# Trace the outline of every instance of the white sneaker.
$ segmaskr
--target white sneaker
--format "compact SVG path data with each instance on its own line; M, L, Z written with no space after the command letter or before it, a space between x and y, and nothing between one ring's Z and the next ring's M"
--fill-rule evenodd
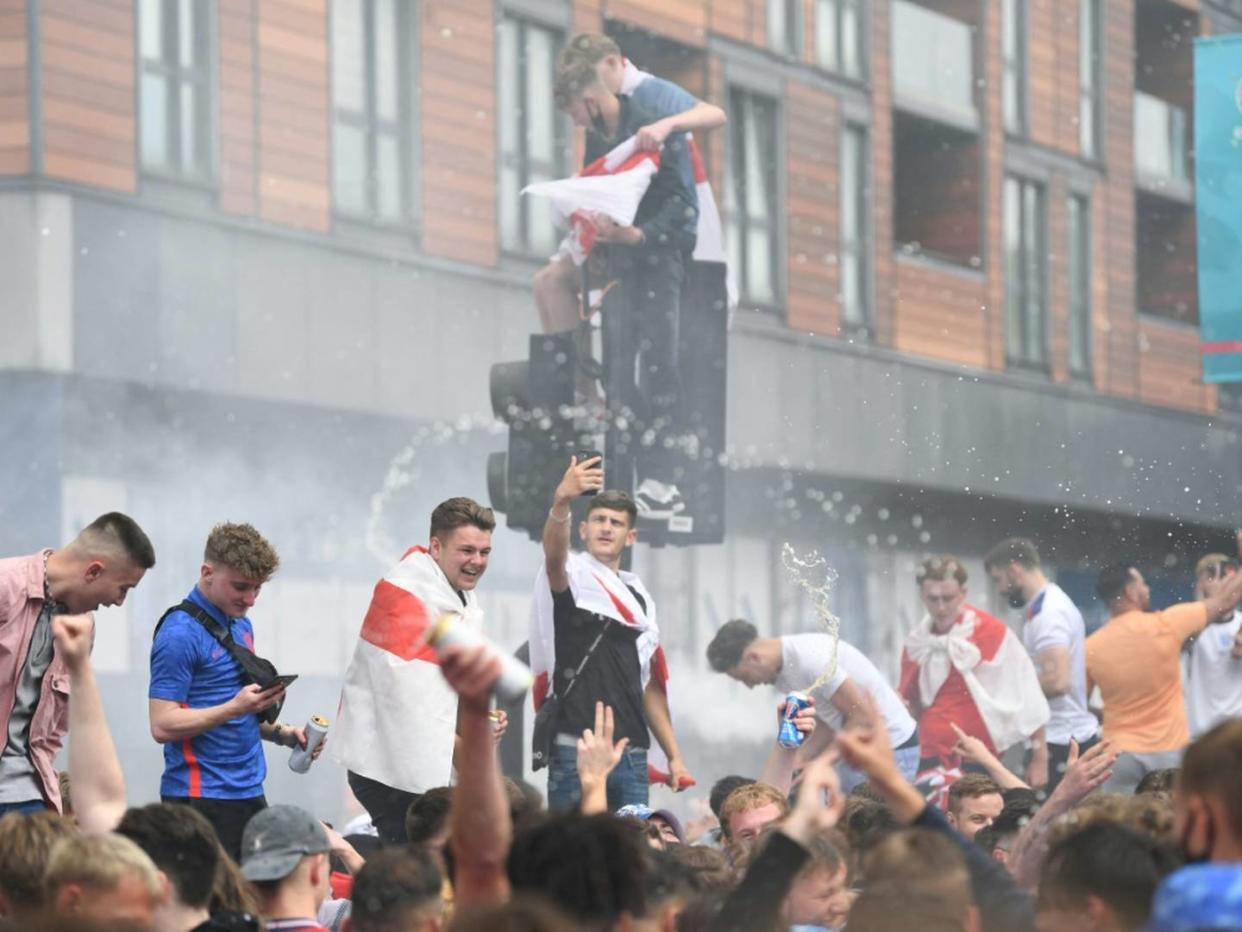
M639 516L654 520L668 520L683 511L686 506L677 487L652 479L646 479L640 483L634 496Z

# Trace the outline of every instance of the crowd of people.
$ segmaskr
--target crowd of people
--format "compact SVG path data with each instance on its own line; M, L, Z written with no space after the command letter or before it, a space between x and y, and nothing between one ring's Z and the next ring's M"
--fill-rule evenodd
M122 769L90 661L96 608L120 604L155 564L155 548L135 520L116 512L102 515L67 544L0 563L0 927L21 930L504 930L801 930L1242 930L1242 576L1236 556L1209 553L1196 567L1194 600L1155 612L1141 571L1125 561L1100 570L1097 591L1111 617L1089 637L1075 602L1046 576L1035 544L1016 537L997 543L983 561L992 584L1023 617L1019 631L968 601L968 570L952 555L924 560L914 581L927 613L906 637L895 683L860 650L822 631L767 637L752 618L723 623L706 650L709 667L749 687L773 685L773 746L757 775L717 775L707 795L712 817L689 824L650 803L653 779L682 794L698 787L675 730L656 598L625 562L640 522L680 514L673 444L653 443L640 460L636 495L606 489L599 457L572 458L550 495L531 603L528 671L487 640L486 599L475 592L489 567L495 517L468 497L449 498L432 511L427 542L413 547L378 581L349 663L331 736L281 721L281 707L293 680L260 654L249 612L281 564L275 547L249 524L221 523L209 533L196 581L154 624L148 690L149 732L164 750L158 802L130 809ZM588 158L629 136L663 158L631 227L596 219L593 236L613 249L613 266L648 286L631 296L647 395L643 429L657 438L680 432L674 347L681 287L715 206L699 200L693 132L722 126L723 111L633 67L606 36L571 39L555 79L557 102L590 132ZM338 830L308 810L266 799L264 741L318 758L326 746L365 815ZM534 771L547 770L546 791L502 775L497 746L509 723L496 695L521 695L530 685L537 711L530 753ZM539 273L535 292L548 329L572 329L580 313L572 248Z

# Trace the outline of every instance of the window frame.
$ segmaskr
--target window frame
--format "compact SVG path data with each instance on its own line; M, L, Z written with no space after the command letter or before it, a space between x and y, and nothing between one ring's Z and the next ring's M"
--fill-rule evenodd
M1066 258L1067 306L1067 367L1071 377L1088 381L1092 378L1093 366L1092 233L1091 198L1085 194L1071 191L1066 200L1066 229L1067 233ZM1076 345L1082 357L1081 364L1075 365Z
M839 276L839 300L841 329L843 333L870 335L872 328L872 304L870 291L872 251L869 247L871 230L868 192L871 184L870 161L870 134L868 125L847 119L842 123L840 153L841 176L840 180ZM858 283L859 316L854 320L847 319L847 306L843 285L844 271L847 261L855 265ZM852 192L844 176L848 149L856 144L856 177ZM851 237L845 225L847 199L853 201L857 229L855 237Z
M1079 0L1079 146L1081 155L1086 159L1095 161L1101 158L1101 112L1102 14L1100 0ZM1089 111L1091 115L1089 129L1084 115ZM1089 28L1092 42L1088 43L1086 33Z
M866 37L868 33L866 20L868 5L861 0L815 0L814 13L815 34L814 39L814 61L817 67L841 77L862 82L866 82L869 58ZM830 14L833 25L833 61L827 62L820 39L820 25L826 14ZM855 28L852 43L848 41L844 28L845 12L847 8L853 9ZM848 70L845 66L845 49L852 44L857 71Z
M519 10L507 8L501 10L498 25L498 32L509 22L520 30L516 41L518 81L517 98L520 102L518 124L514 136L518 149L515 168L518 176L516 205L518 227L521 231L521 242L507 242L504 228L503 211L499 201L503 196L503 175L511 154L504 150L502 120L504 116L498 109L496 129L497 175L497 237L502 251L508 255L545 257L557 248L556 235L548 248L531 243L530 214L532 205L530 199L519 196L521 189L530 182L531 164L527 149L527 117L526 108L527 68L522 66L526 51L525 35L528 30L536 29L550 34L553 40L553 54L551 58L554 79L557 58L567 38L567 30L536 17L525 15ZM566 116L557 109L550 95L546 103L551 112L549 121L556 131L556 137L553 149L555 162L545 170L550 178L564 177L571 173L570 159L572 135ZM498 36L496 62L498 81L505 81L507 77L502 71L504 64Z
M1047 371L1049 366L1049 309L1047 248L1048 236L1047 191L1043 183L1019 175L1007 174L1004 180L1002 210L1003 245L1005 257L1005 347L1007 364L1012 368L1025 368ZM1038 335L1032 333L1031 311L1037 315ZM1012 238L1015 222L1017 234L1016 255ZM1012 212L1016 190L1017 214Z
M727 96L730 108L729 132L726 153L726 207L724 219L727 252L742 303L753 308L774 314L783 313L786 296L786 277L784 268L785 244L781 221L784 214L781 208L784 178L783 111L780 97L743 84L728 85ZM744 175L739 182L738 159L744 158L746 125L753 115L753 104L756 100L770 105L772 127L770 156L773 172L768 206L771 216L764 226L769 232L770 277L773 292L770 298L755 298L749 293L748 270L748 235L754 225L745 205ZM728 247L729 240L736 233L737 262L733 262L732 251Z
M1002 0L1001 12L1002 20L1002 123L1007 134L1022 137L1029 135L1029 48L1028 31L1029 13L1027 0ZM1014 112L1010 112L1010 97L1012 87ZM1012 51L1007 47L1011 40L1014 45Z
M192 187L214 188L218 179L219 152L217 104L218 79L216 23L217 11L215 0L188 0L195 15L194 34L195 60L201 64L196 68L186 68L177 59L180 17L178 0L137 0L135 7L135 118L138 126L135 138L136 164L141 175ZM148 164L144 151L145 125L143 118L143 79L149 75L163 80L166 91L164 114L164 148L167 158L163 164ZM202 164L200 168L187 170L182 147L183 109L181 103L182 91L186 84L198 90L202 113L198 114L196 130L202 146ZM142 7L146 2L160 6L160 59L147 59L142 46Z
M804 46L804 38L802 0L768 0L765 9L767 47L769 51L788 59L801 60ZM778 4L784 7L784 15L785 29L782 42L778 45L772 30L772 10Z
M364 111L339 107L333 66L337 41L332 21L332 5L338 0L329 0L328 19L329 65L329 185L332 217L336 221L404 231L415 226L417 183L414 162L414 117L415 97L410 87L416 64L410 57L418 47L411 29L417 18L407 0L393 0L396 68L397 115L394 121L378 117L378 96L375 0L358 0L362 8ZM361 209L342 204L338 194L336 171L337 154L336 137L338 123L361 131L364 137L366 158L365 207ZM400 211L398 217L382 215L379 209L378 145L380 135L396 136Z

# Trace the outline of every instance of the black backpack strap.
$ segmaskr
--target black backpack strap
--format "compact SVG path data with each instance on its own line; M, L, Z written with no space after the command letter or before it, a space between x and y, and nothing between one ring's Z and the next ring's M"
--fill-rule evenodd
M231 646L236 646L230 632L226 629L199 606L189 600L185 600L180 603L166 610L157 623L153 632L153 641L167 617L178 612L183 612L193 617L202 624L217 642L232 652Z

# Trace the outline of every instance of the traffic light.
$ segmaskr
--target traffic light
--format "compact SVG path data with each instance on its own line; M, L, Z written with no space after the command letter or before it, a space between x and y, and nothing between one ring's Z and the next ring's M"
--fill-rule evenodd
M555 486L575 449L580 446L574 426L574 390L577 359L572 332L531 335L529 359L492 365L490 373L491 401L495 415L509 425L508 452L493 452L488 459L488 490L492 508L506 515L509 528L526 531L534 541L540 539Z

